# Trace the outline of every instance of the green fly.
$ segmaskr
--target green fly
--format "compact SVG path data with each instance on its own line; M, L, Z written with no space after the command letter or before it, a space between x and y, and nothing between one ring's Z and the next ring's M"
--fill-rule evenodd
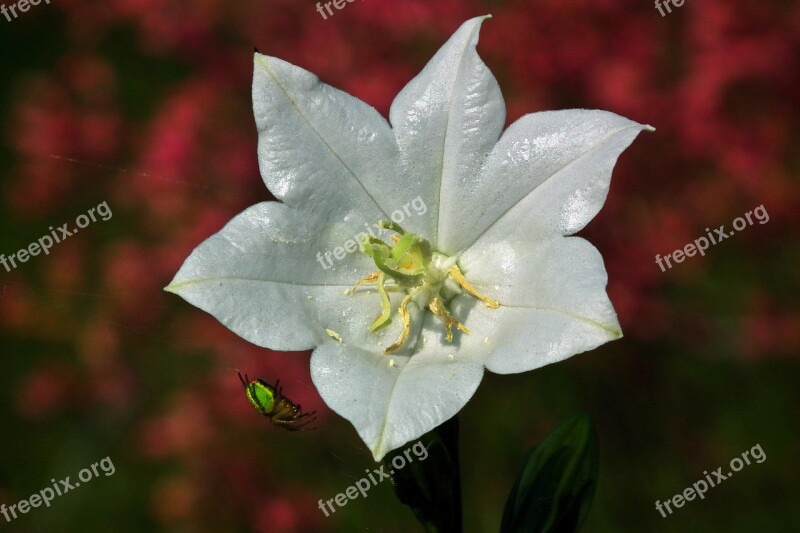
M245 389L247 399L257 412L266 417L278 426L291 431L299 431L313 428L305 428L308 424L316 419L315 412L303 413L300 405L292 402L282 394L282 389L279 379L273 387L260 379L250 381L247 375L243 377L241 373L237 371L238 376Z

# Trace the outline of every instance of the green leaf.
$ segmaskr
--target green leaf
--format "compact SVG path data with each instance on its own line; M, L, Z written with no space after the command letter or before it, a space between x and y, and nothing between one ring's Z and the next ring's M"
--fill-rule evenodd
M426 532L457 533L462 532L462 522L459 461L458 456L458 418L454 417L432 431L425 434L416 442L387 454L383 461L386 471L392 472L392 479L396 495L401 502L410 507ZM427 457L420 459L420 448L418 443L422 443L427 451ZM402 458L405 464L402 468L397 468ZM393 464L395 457L401 458ZM412 457L414 461L409 461L407 457Z
M554 532L577 532L588 515L597 482L598 468L598 447L596 434L588 415L578 415L564 422L548 435L541 444L528 452L524 465L513 487L506 503L500 531L504 533L533 532L539 533Z

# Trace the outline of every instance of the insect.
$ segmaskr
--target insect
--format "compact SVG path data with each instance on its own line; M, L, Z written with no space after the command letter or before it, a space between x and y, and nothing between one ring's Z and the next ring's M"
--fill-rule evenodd
M315 412L302 413L301 406L292 402L282 394L282 388L278 379L274 387L259 379L250 381L247 375L243 377L241 373L237 371L238 376L245 389L247 400L258 412L269 419L278 426L291 431L298 431L314 428L305 428L309 423L316 419Z

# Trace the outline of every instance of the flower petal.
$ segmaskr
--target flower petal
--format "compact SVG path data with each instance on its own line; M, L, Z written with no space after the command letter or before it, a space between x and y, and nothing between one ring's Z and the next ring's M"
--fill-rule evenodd
M241 337L255 344L277 350L306 350L329 340L333 332L349 344L378 352L398 338L402 327L398 319L376 333L369 333L368 328L380 306L377 295L363 289L352 295L345 294L356 281L375 268L367 257L357 252L351 253L326 268L325 256L336 246L341 246L341 233L354 231L350 222L331 223L324 216L300 215L287 206L276 202L265 202L251 207L230 221L222 230L199 245L186 260L166 290L178 294L194 305L208 312ZM394 309L399 303L400 294L392 294Z
M391 107L390 117L405 166L407 178L399 186L419 192L430 211L428 220L414 219L408 224L411 231L422 234L436 243L441 251L449 252L449 243L453 236L441 229L457 230L457 221L453 221L453 203L458 201L462 190L470 187L484 160L499 138L505 119L505 106L497 81L476 52L480 25L487 17L478 17L465 22L435 55L422 71L398 95Z
M346 217L355 209L371 222L388 219L397 202L383 194L387 184L399 178L399 155L394 135L386 120L373 108L361 101L320 81L314 74L279 59L256 53L254 58L253 101L255 118L258 131L258 153L261 172L268 189L288 205L306 211L324 211L332 221Z
M534 369L591 349L622 336L615 312L605 290L607 276L600 253L587 241L578 237L556 237L529 247L516 247L506 243L494 244L479 261L464 266L466 276L479 292L499 300L501 308L492 310L470 296L460 295L451 302L451 310L456 318L464 322L471 331L470 335L459 334L454 340L459 343L459 357L469 357L484 360L487 368L495 373L518 373ZM424 333L429 336L424 345L442 344L441 334Z
M520 244L557 235L570 235L584 227L597 213L605 202L613 168L620 154L642 130L650 128L610 112L589 110L561 111L534 113L521 118L507 129L488 158L477 183L454 203L459 211L459 234L455 246L459 251L472 246L468 256L478 254L492 243L506 240Z
M353 423L360 436L371 450L376 461L381 460L385 454L421 436L455 415L473 395L483 376L483 366L480 362L465 360L451 360L443 350L423 350L412 357L380 355L337 343L329 342L315 349L311 361L311 374L313 382L327 405L336 412ZM390 367L390 359L396 366Z

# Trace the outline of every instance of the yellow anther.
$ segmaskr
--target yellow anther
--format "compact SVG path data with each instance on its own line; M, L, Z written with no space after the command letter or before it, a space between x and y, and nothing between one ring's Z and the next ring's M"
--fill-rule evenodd
M396 245L399 243L401 237L399 235L395 234L392 234L390 238L393 244Z
M409 335L411 323L411 317L407 308L408 304L411 300L411 295L406 295L402 301L399 308L399 312L402 322L402 332L400 338L394 343L385 349L383 353L387 354L400 348L406 341Z
M325 331L328 336L339 342L343 342L341 337L338 333L333 330L326 328L325 327Z
M453 265L449 271L453 277L464 290L476 298L484 302L490 309L497 309L501 304L495 300L481 294L467 281L457 265Z
M447 332L447 341L452 342L453 335L452 334L452 327L455 326L461 331L467 334L471 332L461 323L450 315L447 309L438 296L437 295L430 303L428 307L433 314L444 321Z
M350 291L350 293L354 293L362 285L375 283L378 279L381 273L380 271L376 271L357 282L354 287Z

